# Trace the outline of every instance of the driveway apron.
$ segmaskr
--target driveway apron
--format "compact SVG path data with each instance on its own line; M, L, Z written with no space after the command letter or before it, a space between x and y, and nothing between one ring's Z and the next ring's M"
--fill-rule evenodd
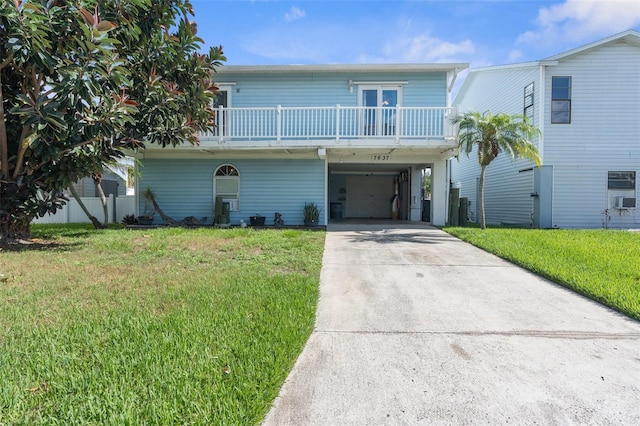
M264 425L385 425L444 424L640 424L640 323L433 228L420 224L390 225L332 225L328 228L321 276L320 297L315 328L266 419Z

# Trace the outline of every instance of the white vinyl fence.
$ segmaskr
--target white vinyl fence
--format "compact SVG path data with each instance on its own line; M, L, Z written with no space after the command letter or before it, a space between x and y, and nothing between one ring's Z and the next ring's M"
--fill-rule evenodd
M45 215L44 217L34 219L32 223L44 224L57 223L92 223L80 207L78 203L73 197L65 205L53 215ZM136 210L136 196L120 196L116 197L109 195L107 204L109 213L109 223L115 223L120 222L125 215L135 214ZM103 207L99 197L81 197L84 204L92 215L96 217L100 222L104 221Z

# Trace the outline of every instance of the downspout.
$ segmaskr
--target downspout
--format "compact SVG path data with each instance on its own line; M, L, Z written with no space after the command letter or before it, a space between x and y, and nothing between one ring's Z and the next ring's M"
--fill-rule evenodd
M325 185L324 216L324 225L326 226L328 225L330 208L329 193L329 179L328 164L328 160L326 157L324 160L324 175Z
M545 65L540 65L539 68L540 92L539 101L538 128L543 132L541 136L538 141L538 149L540 158L542 164L544 161L544 140L545 108L546 98L545 94L546 90L546 72L545 74L546 69Z
M542 135L538 141L538 149L541 163L541 167L538 171L538 178L541 179L547 174L542 172L545 163L544 158L545 123L546 105L547 100L546 95L546 65L541 64L539 68L540 90L538 114L538 128L542 131ZM539 197L537 198L538 206L538 224L539 228L543 217L543 209L546 203L550 202L551 206L548 212L548 225L552 227L554 220L553 198L554 194L553 187L553 179L550 187L551 194L543 194L545 198L550 198L550 201L547 201L543 206L543 200ZM542 194L545 188L542 187L542 182L538 182L538 194Z
M445 175L446 179L445 192L444 202L445 206L445 215L444 219L445 225L448 225L449 211L449 202L451 182L451 158L445 160ZM459 72L459 68L455 67L453 71L453 76L450 71L447 74L447 79L450 80L447 87L446 106L449 109L452 105L452 90L456 80Z
M329 198L329 183L328 160L327 155L326 148L318 148L318 156L324 163L324 219L323 223L326 227L328 225L329 217L329 210L330 205Z
M444 205L445 203L445 213L444 222L445 226L450 225L449 220L449 214L450 216L449 207L449 203L451 183L451 157L445 161L445 167L446 169L445 174L446 180Z

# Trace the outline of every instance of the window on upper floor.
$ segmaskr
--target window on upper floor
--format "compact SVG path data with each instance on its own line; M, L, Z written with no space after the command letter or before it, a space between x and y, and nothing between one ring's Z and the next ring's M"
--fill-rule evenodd
M362 134L367 135L381 135L388 136L396 134L396 109L402 105L402 88L398 86L372 85L362 85L359 90L359 105L363 107L361 120L362 122Z
M556 124L567 124L571 123L571 101L572 81L571 77L565 76L552 76L551 113L551 123Z
M523 115L528 118L532 123L534 119L534 84L533 82L524 87L524 104Z
M214 192L213 196L215 200L218 196L222 197L222 201L229 204L230 211L239 211L239 198L240 178L238 170L234 166L227 164L218 167L214 174Z
M214 136L225 135L230 135L229 122L228 118L229 112L225 109L230 107L230 98L231 92L229 87L224 87L220 86L219 90L217 91L215 99L212 106L215 110L216 117L215 120L217 126L213 133ZM221 115L219 107L224 107Z

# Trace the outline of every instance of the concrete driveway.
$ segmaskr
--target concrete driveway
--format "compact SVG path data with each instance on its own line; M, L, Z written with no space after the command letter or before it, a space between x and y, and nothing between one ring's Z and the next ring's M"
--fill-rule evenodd
M324 255L316 327L265 421L264 425L526 424L640 424L640 323L628 318L446 234L420 224L393 225L329 225Z

